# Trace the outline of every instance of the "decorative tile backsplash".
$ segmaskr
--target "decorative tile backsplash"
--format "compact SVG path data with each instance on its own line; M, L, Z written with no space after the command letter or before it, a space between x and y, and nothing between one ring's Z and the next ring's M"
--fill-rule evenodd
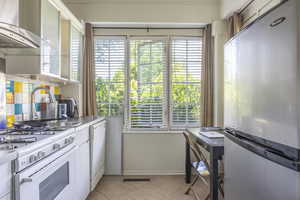
M24 80L6 80L6 113L7 127L11 127L15 121L30 120L31 100L31 93L35 87L49 87L52 92L57 99L60 93L60 89L59 86L50 84L45 84ZM34 104L37 112L40 112L41 104L49 101L48 95L47 95L45 90L38 90L35 95L35 100Z

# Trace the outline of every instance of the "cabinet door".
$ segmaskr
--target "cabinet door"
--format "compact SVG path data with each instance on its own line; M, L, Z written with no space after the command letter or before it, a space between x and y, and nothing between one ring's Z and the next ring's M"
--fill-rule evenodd
M105 123L102 122L99 126L96 127L94 137L94 142L95 146L94 148L97 164L95 172L98 173L100 168L101 168L104 166L105 158L105 139L106 141L105 132L106 132L105 127Z
M80 32L73 26L71 28L71 33L70 52L70 79L74 81L80 81L80 76L81 64L82 58L81 60L82 54L82 36Z
M91 190L93 190L102 177L104 173L105 159L105 146L106 142L105 131L106 133L105 126L105 122L101 122L101 123L94 125L93 128L91 140L92 143L91 147L92 151L92 181Z
M81 200L85 200L87 197L90 191L90 145L89 141L85 142L86 143L81 144L77 150L76 168L77 174L77 185L76 183L77 190L76 188L77 194L77 198L75 199Z
M0 166L0 172L1 176L0 187L0 197L5 195L9 193L11 190L11 184L12 176L11 167L12 167L10 162L6 162L8 163L2 164Z
M41 72L45 74L60 75L59 45L60 31L60 15L58 10L47 0L41 0L41 36L43 40L41 49L42 53L41 65L42 67Z

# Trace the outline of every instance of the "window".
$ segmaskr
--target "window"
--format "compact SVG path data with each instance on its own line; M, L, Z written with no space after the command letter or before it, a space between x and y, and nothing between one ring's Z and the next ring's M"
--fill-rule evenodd
M200 125L201 71L202 72L202 37L132 37L128 39L119 37L112 37L110 38L97 36L95 40L96 80L98 110L100 115L110 116L123 112L123 104L126 112L125 120L127 128L152 128L152 129L188 127Z
M172 63L171 94L172 126L187 126L200 125L200 92L201 88L202 54L202 42L200 39L182 38L176 38L172 40Z
M115 38L99 37L95 37L94 45L95 51L95 63L96 85L96 100L97 104L98 114L102 116L112 116L116 115L121 114L123 110L124 90L124 80L125 58L125 42L124 38L117 37Z
M130 127L135 128L161 128L165 125L163 113L165 96L164 92L164 88L166 64L166 54L165 56L166 43L161 40L150 39L144 40L135 40L130 40L130 105Z

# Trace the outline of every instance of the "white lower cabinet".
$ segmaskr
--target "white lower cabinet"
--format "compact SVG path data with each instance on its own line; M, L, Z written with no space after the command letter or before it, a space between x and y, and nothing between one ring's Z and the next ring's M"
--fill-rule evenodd
M91 190L92 192L95 188L97 184L103 176L104 175L105 161L105 151L106 145L105 147L106 141L106 122L102 121L91 126L90 128L90 132L91 152Z
M4 200L9 199L11 190L12 175L11 168L11 164L12 163L8 162L4 164L0 164L0 178L0 200Z
M77 177L76 186L76 199L79 200L84 200L88 197L90 190L90 147L89 132L89 128L85 128L77 132L77 142L78 146L76 160L76 179Z

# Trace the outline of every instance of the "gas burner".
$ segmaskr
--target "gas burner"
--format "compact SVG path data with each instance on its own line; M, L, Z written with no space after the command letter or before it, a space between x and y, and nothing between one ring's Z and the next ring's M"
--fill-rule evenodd
M44 130L38 130L32 131L28 130L24 131L26 130L16 130L12 132L11 132L8 134L6 135L55 135L55 132L54 131Z
M9 151L14 150L20 147L22 145L18 144L0 144L0 151Z

